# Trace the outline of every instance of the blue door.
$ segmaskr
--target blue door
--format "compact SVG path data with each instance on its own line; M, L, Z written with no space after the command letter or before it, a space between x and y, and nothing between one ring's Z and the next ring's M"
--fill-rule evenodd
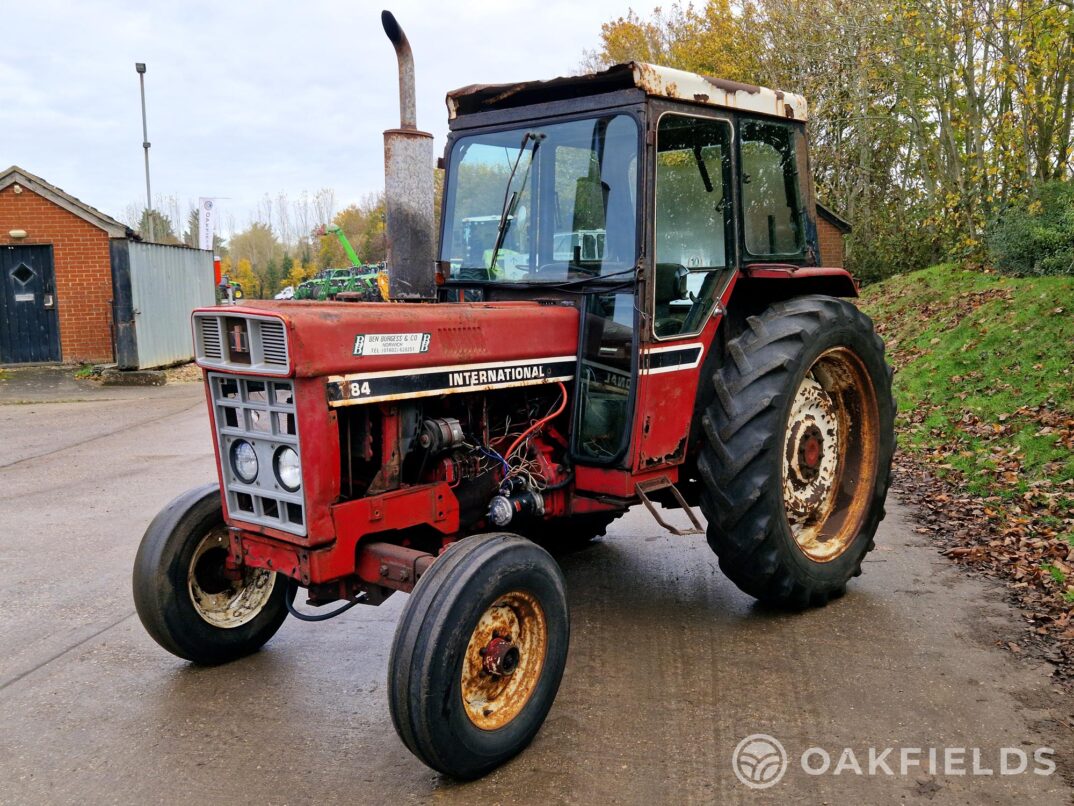
M61 357L55 294L52 247L47 245L12 245L0 247L0 363L18 363L59 361Z

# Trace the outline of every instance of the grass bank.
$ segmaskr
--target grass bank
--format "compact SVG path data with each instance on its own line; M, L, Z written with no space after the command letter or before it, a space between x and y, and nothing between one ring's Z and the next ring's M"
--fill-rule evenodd
M869 286L862 294L861 307L873 317L888 346L889 358L896 368L895 387L900 410L897 423L900 451L935 482L918 480L914 498L929 510L926 526L952 545L948 553L1008 582L1023 605L1037 611L1031 620L1037 633L1063 634L1074 660L1074 448L1074 277L1013 278L941 265Z

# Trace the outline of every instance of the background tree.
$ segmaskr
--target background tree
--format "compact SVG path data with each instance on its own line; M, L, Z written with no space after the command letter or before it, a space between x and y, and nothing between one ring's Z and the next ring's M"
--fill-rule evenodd
M279 261L283 258L284 250L270 225L256 220L245 230L232 236L229 242L229 251L237 267L241 266L244 259L249 264L250 270L257 279L257 283L249 289L243 284L247 295L251 297L259 297L271 290L275 293L275 286L279 279ZM275 277L270 273L275 271Z
M799 92L809 100L812 165L820 198L850 219L854 226L847 256L852 269L868 280L950 258L971 262L984 260L984 236L991 220L1045 179L1070 179L1074 104L1074 5L1066 0L896 0L882 5L836 0L753 0L733 5L725 0L711 0L697 6L676 4L645 19L633 11L602 26L600 47L585 54L583 64L588 68L637 59Z
M234 268L229 274L230 280L241 284L245 298L264 298L265 294L264 281L261 275L255 272L250 260L246 258L241 258L235 263Z
M139 235L146 241L150 241L150 221L152 221L152 242L168 244L178 244L182 242L176 236L172 220L166 215L155 209L143 209L136 230Z

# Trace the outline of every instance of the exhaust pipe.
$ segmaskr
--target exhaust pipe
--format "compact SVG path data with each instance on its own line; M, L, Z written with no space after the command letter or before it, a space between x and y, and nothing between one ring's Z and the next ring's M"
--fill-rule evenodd
M384 9L381 15L382 26L396 51L398 62L400 106L400 128L384 131L387 262L390 299L403 301L435 300L434 211L433 138L431 134L417 130L415 76L412 50L405 34L392 13Z

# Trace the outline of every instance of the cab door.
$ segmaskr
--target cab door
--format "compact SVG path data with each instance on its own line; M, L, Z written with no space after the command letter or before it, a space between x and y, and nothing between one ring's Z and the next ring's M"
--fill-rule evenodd
M573 436L573 457L582 464L599 465L614 465L624 459L632 429L631 418L633 407L637 354L635 289L631 287L624 290L612 290L587 294L581 311L575 425Z
M719 322L719 302L727 294L736 266L733 164L733 128L727 116L663 111L656 124L655 153L652 163L653 215L651 250L652 260L645 286L644 310L647 314L639 365L638 407L634 425L634 469L636 473L677 465L686 457L702 363L713 342Z

